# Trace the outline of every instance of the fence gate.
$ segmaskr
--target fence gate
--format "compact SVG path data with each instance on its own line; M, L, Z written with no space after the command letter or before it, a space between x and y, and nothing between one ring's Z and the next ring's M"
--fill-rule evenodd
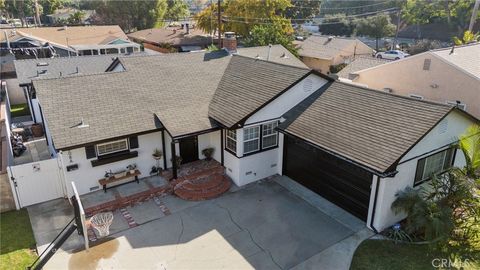
M14 192L18 199L20 207L24 207L62 197L64 196L64 190L62 182L62 172L57 162L57 159L50 159L46 160L19 165L14 166L10 166L8 172L11 180L13 176L13 180L16 185Z

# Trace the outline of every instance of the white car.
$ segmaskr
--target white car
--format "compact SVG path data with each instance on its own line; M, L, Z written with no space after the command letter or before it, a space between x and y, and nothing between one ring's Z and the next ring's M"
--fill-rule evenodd
M383 52L378 52L375 56L380 59L385 59L396 60L404 58L410 56L410 55L406 53L399 50L391 50Z

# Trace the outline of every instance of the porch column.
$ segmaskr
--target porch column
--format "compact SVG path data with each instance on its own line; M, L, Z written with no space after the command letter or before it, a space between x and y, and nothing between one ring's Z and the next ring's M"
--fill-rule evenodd
M164 129L163 128L161 132L162 140L162 150L164 154L163 157L163 165L164 165L163 169L166 170L167 168L167 163L166 152L165 135Z
M177 172L176 155L176 141L172 140L171 145L172 161L172 165L173 179L176 179L177 177Z

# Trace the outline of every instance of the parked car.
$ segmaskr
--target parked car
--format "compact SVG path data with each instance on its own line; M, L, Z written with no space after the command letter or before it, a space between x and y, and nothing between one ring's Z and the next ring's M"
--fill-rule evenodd
M378 52L376 55L377 58L384 59L396 60L404 58L410 56L409 54L399 50L390 50L388 51L382 52Z

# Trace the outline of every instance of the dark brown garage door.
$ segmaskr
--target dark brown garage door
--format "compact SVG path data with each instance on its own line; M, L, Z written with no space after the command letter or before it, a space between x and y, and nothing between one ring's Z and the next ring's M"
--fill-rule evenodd
M285 136L285 150L283 168L284 174L356 216L366 221L368 213L368 207L370 195L370 188L372 181L372 173L349 163L325 152L308 145L302 141Z

